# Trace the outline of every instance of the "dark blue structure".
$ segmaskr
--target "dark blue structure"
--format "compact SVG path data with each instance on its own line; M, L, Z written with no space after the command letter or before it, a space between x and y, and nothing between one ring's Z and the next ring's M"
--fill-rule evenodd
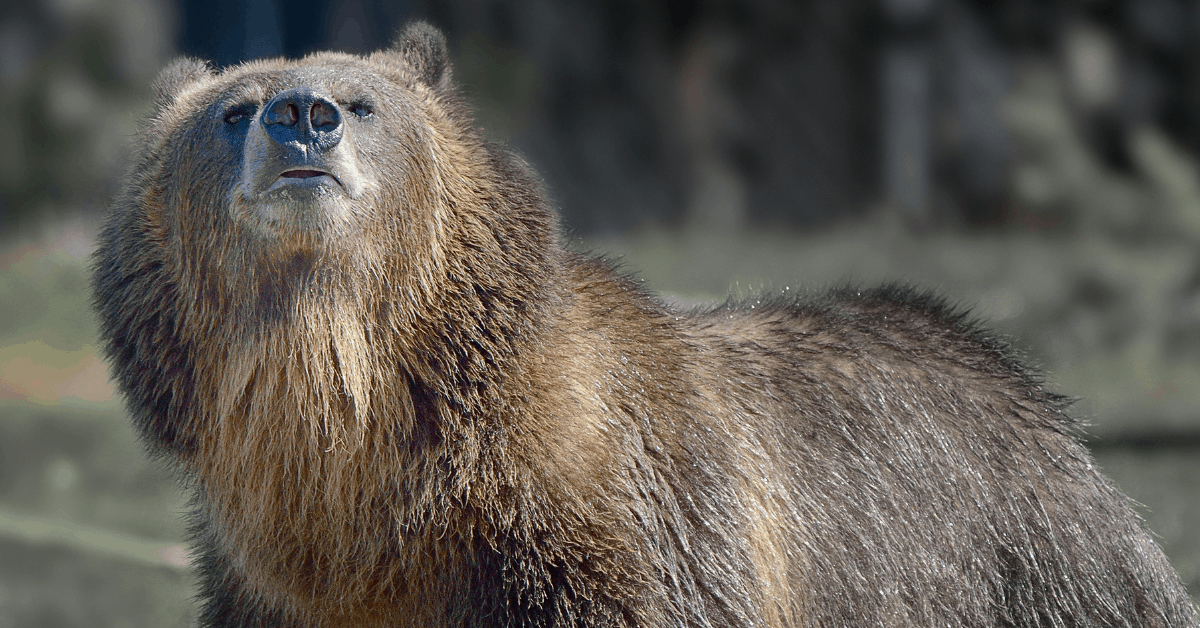
M221 66L257 58L277 56L298 57L316 50L329 49L364 52L385 46L399 26L412 13L412 3L407 1L363 0L180 0L178 48L180 53L210 61Z

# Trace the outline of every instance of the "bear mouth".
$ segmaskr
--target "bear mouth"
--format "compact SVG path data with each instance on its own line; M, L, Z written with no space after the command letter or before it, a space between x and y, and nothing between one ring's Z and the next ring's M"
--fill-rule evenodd
M316 177L329 174L318 170L296 169L298 170L290 170L281 174L280 177L291 178L301 178Z
M283 187L294 187L313 188L322 186L344 188L340 180L331 173L323 170L298 168L287 170L279 174L273 182L268 186L267 191L271 191Z

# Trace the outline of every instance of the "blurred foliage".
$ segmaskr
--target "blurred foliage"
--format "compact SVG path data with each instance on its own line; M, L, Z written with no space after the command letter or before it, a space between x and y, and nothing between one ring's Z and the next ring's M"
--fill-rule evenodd
M474 110L476 121L489 137L498 141L509 141L517 135L532 109L536 95L541 88L539 72L526 56L514 50L497 46L480 37L468 37L457 42L453 62L454 79L461 85Z
M10 231L15 227L27 227L33 219L100 207L118 174L140 115L147 107L150 83L170 53L170 7L156 0L44 0L31 3L8 3L0 11L0 88L6 96L0 100L0 118L9 122L0 137L0 229Z
M1200 244L1200 180L1196 160L1157 128L1146 124L1133 129L1124 139L1133 167L1132 172L1120 172L1106 165L1085 139L1064 89L1065 81L1060 70L1046 62L1030 61L1023 66L1004 108L1006 122L1019 151L1013 171L1010 191L1015 222L1031 228L1076 232L1099 232L1116 241L1185 241Z

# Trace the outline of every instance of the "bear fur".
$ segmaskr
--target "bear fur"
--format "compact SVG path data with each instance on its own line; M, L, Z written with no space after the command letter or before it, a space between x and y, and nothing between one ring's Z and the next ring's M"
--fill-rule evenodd
M1098 472L1058 397L1015 361L1008 349L936 298L899 287L740 303L689 313L673 312L601 261L569 252L559 243L556 219L528 166L482 138L454 86L441 33L421 22L407 27L393 48L362 57L336 53L248 63L216 72L194 59L174 62L157 81L157 103L94 257L94 298L115 379L148 446L175 462L195 495L193 521L204 627L565 626L1198 626L1196 612L1181 583L1125 498Z

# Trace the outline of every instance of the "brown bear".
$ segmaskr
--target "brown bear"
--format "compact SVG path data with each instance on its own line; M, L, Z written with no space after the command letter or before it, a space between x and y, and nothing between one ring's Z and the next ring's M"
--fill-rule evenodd
M405 29L394 48L362 57L336 53L249 63L215 72L196 60L177 60L159 78L157 109L138 139L136 157L99 242L93 265L95 301L115 378L149 447L175 461L195 494L194 530L205 627L584 626L1198 626L1196 612L1179 580L1123 496L1100 475L1056 397L995 340L934 297L897 287L728 304L711 311L675 313L601 261L564 250L554 214L526 164L482 138L450 78L444 38L419 22Z

